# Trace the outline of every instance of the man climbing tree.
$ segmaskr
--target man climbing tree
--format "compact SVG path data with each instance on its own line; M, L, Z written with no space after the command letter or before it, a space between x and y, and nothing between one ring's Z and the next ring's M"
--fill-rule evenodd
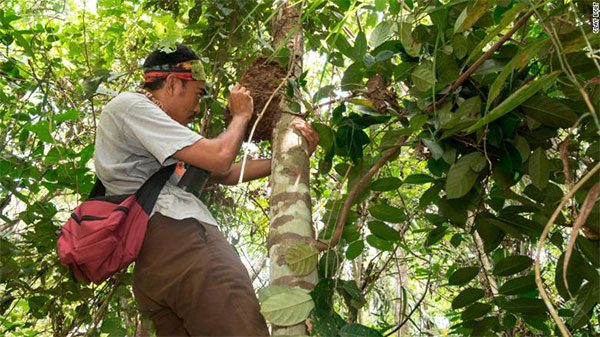
M153 320L157 335L261 336L270 334L261 314L248 273L239 258L220 232L216 221L202 202L191 193L179 188L176 182L179 177L173 176L163 189L154 207L142 249L136 262L134 277L134 291L139 309ZM132 194L151 175L161 167L180 161L211 172L210 182L233 185L240 180L241 165L233 162L240 148L243 136L253 111L253 102L250 91L236 84L230 91L229 104L232 120L227 130L214 139L204 138L184 126L199 112L199 99L205 92L205 74L199 56L185 45L179 44L174 52L155 51L148 56L144 64L144 84L137 92L120 94L106 105L101 115L98 127L94 160L99 179L104 183L108 194ZM246 161L242 182L267 176L271 169L271 161L266 159ZM297 124L297 129L307 138L310 154L314 151L318 138L310 126Z

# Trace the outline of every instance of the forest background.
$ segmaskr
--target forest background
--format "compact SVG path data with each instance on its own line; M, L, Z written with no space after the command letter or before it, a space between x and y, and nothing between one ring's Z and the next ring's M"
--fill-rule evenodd
M209 93L201 102L202 116L191 127L210 138L224 130L227 90L258 57L288 69L293 60L290 49L273 47L270 25L284 6L296 6L299 23L290 35L302 33L303 72L283 79L281 87L289 112L304 113L321 136L319 149L310 162L312 222L320 240L332 239L340 226L341 239L320 253L312 246L299 244L284 259L291 271L301 274L318 270L318 281L313 291L291 293L269 285L267 247L270 187L267 180L229 188L211 187L202 195L251 274L266 316L271 323L281 326L307 322L308 334L316 336L421 336L426 335L521 336L554 335L597 336L600 332L600 223L599 184L600 35L592 20L598 17L598 1L452 0L297 1L289 2L234 0L215 1L115 0L81 1L37 0L0 0L0 336L142 336L152 333L147 320L137 314L130 287L130 271L97 286L76 283L56 259L56 233L76 204L88 195L94 180L93 156L95 128L102 106L116 93L135 89L141 81L140 63L151 50L185 41L201 54L208 73ZM271 156L268 140L243 146L249 157Z

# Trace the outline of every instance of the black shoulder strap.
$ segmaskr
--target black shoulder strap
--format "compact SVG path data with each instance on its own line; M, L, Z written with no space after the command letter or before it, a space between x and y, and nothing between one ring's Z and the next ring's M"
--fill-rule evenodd
M158 171L151 176L140 188L135 194L138 201L146 213L150 214L163 187L175 169L176 163L168 166L163 167Z
M150 213L164 185L174 171L176 164L173 164L168 166L163 167L152 175L138 190L135 194L138 201L146 213ZM96 181L94 186L88 197L88 199L105 196L106 188L96 175Z
M106 192L105 186L103 184L97 176L96 176L95 180L96 180L94 185L88 197L88 199L105 196Z

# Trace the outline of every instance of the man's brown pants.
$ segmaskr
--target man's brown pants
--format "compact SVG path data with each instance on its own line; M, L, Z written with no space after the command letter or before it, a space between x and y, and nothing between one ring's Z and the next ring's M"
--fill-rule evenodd
M150 317L154 324L157 336L268 336L269 332L264 319L259 310L259 306L247 271L231 246L215 226L201 223L194 219L176 220L157 213L151 217L145 239L135 266L133 288L139 310Z

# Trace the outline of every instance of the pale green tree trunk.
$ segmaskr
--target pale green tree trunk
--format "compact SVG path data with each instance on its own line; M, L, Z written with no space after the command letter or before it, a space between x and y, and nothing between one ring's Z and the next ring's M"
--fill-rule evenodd
M272 147L273 151L271 183L270 218L270 231L268 240L270 261L270 284L301 288L311 290L317 281L317 272L313 271L307 275L295 276L286 264L284 258L286 250L291 244L300 243L311 243L314 239L314 232L311 219L311 204L309 186L309 159L305 150L307 146L306 140L291 125L294 120L300 117L290 112L284 99L281 106L282 113L273 132ZM299 20L299 11L293 5L286 3L273 19L272 28L273 44L275 48L284 45L289 49L293 64L291 72L291 78L302 73L302 32ZM294 326L286 327L273 326L273 335L289 336L306 335L306 325L302 323Z

